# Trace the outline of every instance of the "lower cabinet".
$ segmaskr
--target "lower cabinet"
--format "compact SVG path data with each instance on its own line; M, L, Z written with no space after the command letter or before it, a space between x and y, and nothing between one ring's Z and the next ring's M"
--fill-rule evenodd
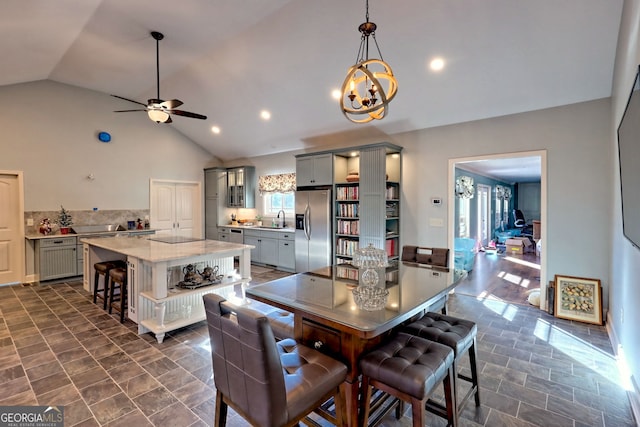
M75 276L82 273L82 270L78 271L78 259L76 243L76 236L71 237L65 237L45 239L40 239L36 241L35 254L35 264L38 276L40 281L50 280L60 278Z
M292 271L295 270L294 234L287 232L252 229L246 229L244 232L244 244L255 246L251 253L251 262L271 266L279 269Z

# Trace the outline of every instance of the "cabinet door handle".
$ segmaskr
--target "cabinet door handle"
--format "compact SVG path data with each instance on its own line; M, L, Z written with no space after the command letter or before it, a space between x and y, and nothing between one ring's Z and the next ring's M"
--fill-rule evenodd
M284 243L284 246L288 246L289 244L288 243Z
M61 240L56 240L52 242L55 244L61 244L64 242Z

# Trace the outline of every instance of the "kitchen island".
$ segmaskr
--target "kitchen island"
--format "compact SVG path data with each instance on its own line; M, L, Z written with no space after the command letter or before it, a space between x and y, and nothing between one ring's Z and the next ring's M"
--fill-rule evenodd
M237 285L243 288L250 280L250 252L253 246L210 240L203 240L184 238L177 236L140 236L132 237L121 236L104 238L82 238L84 263L83 284L86 291L93 293L94 279L94 263L103 261L122 260L127 261L128 293L127 317L138 324L138 334L153 332L160 344L167 332L204 320L205 316L202 295L213 292L219 292ZM216 267L222 276L219 283L193 289L183 289L178 286L183 277L182 273L188 264L201 271L205 266ZM233 259L239 257L239 273L235 272Z

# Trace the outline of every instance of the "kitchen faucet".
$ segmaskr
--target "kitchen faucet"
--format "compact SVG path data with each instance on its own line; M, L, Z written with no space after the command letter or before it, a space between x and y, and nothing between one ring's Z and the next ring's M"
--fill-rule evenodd
M280 217L281 212L282 214L281 228L285 228L285 214L284 210L280 210L277 215L278 220Z

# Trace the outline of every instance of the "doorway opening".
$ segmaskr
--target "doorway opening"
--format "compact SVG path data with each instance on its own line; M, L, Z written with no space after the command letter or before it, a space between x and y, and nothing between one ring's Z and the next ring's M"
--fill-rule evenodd
M455 188L457 178L464 176L475 182L474 195L467 199L468 211L474 217L465 219L472 229L468 230L468 235L476 240L477 251L473 269L468 272L467 287L459 285L460 293L467 292L477 297L498 299L508 302L525 303L533 290L540 290L539 307L546 309L546 252L544 248L547 226L546 218L547 202L546 150L528 152L508 153L453 159L449 159L449 188ZM449 204L448 220L448 233L449 247L454 248L461 229L455 225L460 223L460 198ZM536 236L515 226L513 213L517 209L525 212L527 225L536 224ZM505 243L512 237L523 242L519 250ZM483 249L492 247L491 241L498 247L496 251Z

